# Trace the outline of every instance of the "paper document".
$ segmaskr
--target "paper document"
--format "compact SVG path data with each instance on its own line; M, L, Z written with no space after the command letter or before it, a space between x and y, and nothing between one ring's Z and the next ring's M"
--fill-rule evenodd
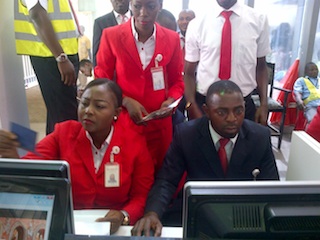
M159 119L163 117L172 111L173 111L173 109L177 107L182 98L181 96L180 98L175 101L168 106L169 107L159 109L159 110L154 111L150 113L141 119L140 123L149 121L155 119Z
M94 209L92 210L75 210L73 211L74 215L75 229L75 234L78 235L91 235L102 236L106 236L110 235L110 222L96 222L95 220L99 218L103 217L107 214L108 210L103 209Z

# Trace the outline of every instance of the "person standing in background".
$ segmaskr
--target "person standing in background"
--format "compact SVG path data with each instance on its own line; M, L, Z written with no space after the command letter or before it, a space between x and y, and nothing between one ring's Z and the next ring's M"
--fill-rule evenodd
M85 28L85 27L81 25L80 28L80 30L82 34L78 39L78 49L79 61L83 60L84 59L91 59L91 42L87 36L85 34L84 36Z
M173 31L177 31L177 25L176 20L173 14L169 11L165 9L161 9L161 10L158 15L156 21L159 24L163 27L164 27Z
M190 21L195 18L195 14L192 10L184 9L179 13L179 17L177 22L178 24L179 29L180 41L181 47L183 51L183 58L184 60L185 50L185 37L187 29L188 26Z
M195 14L192 10L184 9L179 13L179 17L177 22L178 24L180 40L181 49L183 62L184 62L185 56L185 37L187 29L188 26L190 21L195 18ZM185 117L187 120L187 115L185 110L186 102L185 97L183 97L178 106L178 109Z
M129 0L111 0L112 6L113 6L113 10L109 13L98 18L94 21L93 40L93 66L95 67L97 64L96 57L100 44L100 40L102 33L103 29L113 26L115 26L126 22L130 19L131 15L131 11L129 9Z
M78 90L77 97L80 98L81 98L83 92L86 86L88 81L88 77L92 77L92 68L93 70L92 62L88 59L82 59L79 65L80 65L79 69L77 85L77 92Z
M105 29L102 34L100 46L97 56L97 65L94 70L95 77L106 77L117 82L122 89L124 97L123 102L123 106L129 113L131 118L135 124L140 125L147 139L148 148L153 158L156 171L160 169L164 157L172 138L172 120L171 113L160 115L158 119L151 120L143 125L143 117L156 110L164 109L183 95L184 85L182 77L182 61L179 37L177 33L160 26L159 24L155 23L158 14L162 7L162 0L131 0L131 7L133 16L129 22L121 25Z
M48 134L53 131L55 124L66 120L77 120L77 116L76 83L79 66L77 35L77 27L75 23L76 17L72 10L72 7L67 0L15 0L15 27L16 49L18 55L30 55L31 62L38 80L47 110L47 120L46 133Z
M266 125L268 113L267 98L268 72L265 57L270 52L269 35L269 25L266 15L256 12L256 10L243 4L236 0L212 0L214 6L210 7L207 13L202 16L197 16L194 20L189 23L186 38L185 72L184 70L186 107L188 111L188 115L190 119L200 118L203 114L201 107L205 101L205 96L208 88L214 81L231 79L236 82L242 91L246 104L246 118L257 122ZM250 95L256 88L261 102L260 106L257 110Z

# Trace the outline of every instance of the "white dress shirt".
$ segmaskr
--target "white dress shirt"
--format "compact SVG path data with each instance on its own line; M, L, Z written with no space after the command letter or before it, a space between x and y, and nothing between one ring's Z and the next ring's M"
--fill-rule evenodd
M231 80L238 84L242 91L245 97L257 87L256 78L256 72L257 58L264 57L270 52L269 39L269 27L267 18L265 15L258 13L253 9L238 2L227 11L234 11L230 18L232 29L232 49ZM225 18L219 14L226 9L221 8L215 1L214 7L207 13L202 16L198 16L189 23L186 35L186 49L185 60L189 62L199 62L197 72L197 90L200 94L205 95L209 86L214 82L220 80L218 76L219 75L220 55L221 33Z
M90 135L86 130L86 135L89 140L91 144L91 146L93 157L95 169L96 174L97 173L100 167L105 154L108 147L111 141L114 129L114 127L112 126L109 134L99 149L95 146L91 137Z
M209 122L209 129L211 137L217 151L219 150L220 146L219 140L223 137L218 134L213 128L210 121ZM234 138L230 138L230 141L226 144L225 149L227 156L228 162L230 162L231 157L233 149L238 137L238 133Z
M134 25L134 17L131 18L131 23L133 36L135 40L136 45L140 58L141 62L143 66L143 69L146 69L149 64L150 63L153 56L154 55L156 38L156 25L154 25L154 29L153 33L149 39L145 42L143 43L139 41L139 37Z
M118 24L119 25L123 23L123 19L122 15L118 13L115 11L113 11L115 17ZM126 22L130 19L131 15L131 13L129 9L123 16L124 16L124 21Z

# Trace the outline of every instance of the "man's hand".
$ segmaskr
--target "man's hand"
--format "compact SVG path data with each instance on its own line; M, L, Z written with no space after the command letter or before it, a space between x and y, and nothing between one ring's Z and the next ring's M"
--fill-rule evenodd
M17 153L17 148L20 145L15 134L2 130L0 130L0 157L7 158L19 158L18 151Z
M264 106L262 105L256 110L255 117L255 122L262 124L260 125L265 125L265 126L267 125L268 111L268 106Z
M110 210L106 215L105 217L96 219L96 222L110 222L111 226L110 230L110 234L113 234L118 230L122 223L124 219L124 217L121 211L115 210Z
M296 101L297 105L297 108L300 110L304 110L305 106L302 100L299 101L299 100Z
M145 214L143 218L142 218L138 221L136 223L132 229L131 232L132 236L140 236L145 235L143 236L149 237L150 235L150 231L151 229L154 233L154 237L159 237L161 236L162 226L163 228L161 221L160 221L158 216L157 213L153 212L148 212L150 213Z
M137 101L131 98L127 97L126 96L123 100L123 105L127 110L132 120L137 124L139 124L143 117L144 116L148 114L148 113L144 107Z
M61 76L61 81L63 81L65 85L72 86L76 84L76 75L75 70L73 65L69 59L66 59L66 60L62 62L58 62L58 68L60 72Z

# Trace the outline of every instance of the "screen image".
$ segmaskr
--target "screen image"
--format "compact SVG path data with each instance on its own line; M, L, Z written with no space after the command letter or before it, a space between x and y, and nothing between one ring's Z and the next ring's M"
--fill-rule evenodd
M0 175L0 239L12 240L17 239L25 240L29 239L36 240L40 239L45 240L62 240L66 232L66 224L69 206L70 186L70 182L66 179L61 178L16 176L12 175Z
M20 184L18 180L14 187L10 191L2 190L8 192L26 192L27 190L39 193L57 192L55 199L60 198L56 201L62 206L66 200L68 202L67 213L65 225L65 233L74 233L73 206L71 190L71 181L69 165L66 161L58 160L42 160L20 159L8 159L0 158L0 176L6 176L10 179L15 179L20 177L26 179ZM66 193L62 186L64 181L67 181L70 189ZM40 183L34 183L33 178L38 178ZM26 183L26 188L18 189ZM63 188L59 192L56 188ZM0 191L2 191L1 182L0 183ZM60 224L54 223L54 227ZM46 186L43 182L47 182ZM69 195L67 197L63 194ZM59 183L60 180L60 187Z
M288 182L274 181L237 181L213 182L186 182L184 190L183 215L183 238L194 239L280 239L312 240L320 238L320 182L300 182L292 181Z
M40 240L44 240L48 239L48 235L51 223L52 214L54 203L54 195L27 194L0 192L0 239L3 240L7 239L14 240Z

